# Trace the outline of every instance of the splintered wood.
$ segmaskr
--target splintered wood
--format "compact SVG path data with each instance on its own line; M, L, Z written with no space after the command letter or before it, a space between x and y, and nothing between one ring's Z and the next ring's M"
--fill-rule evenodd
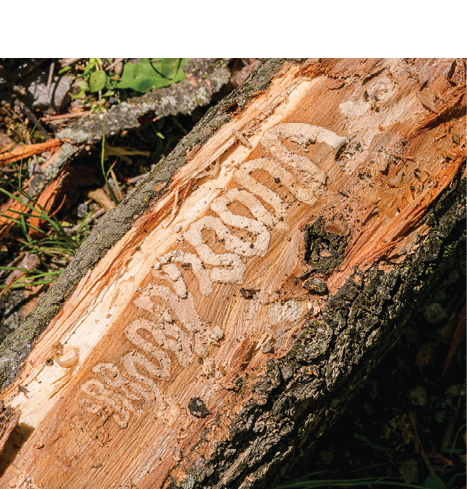
M20 376L1 395L6 405L21 412L15 440L6 442L0 487L35 488L156 488L181 483L198 457L209 458L215 444L228 436L231 424L244 403L254 398L251 387L269 359L285 355L309 318L318 317L326 296L304 289L304 225L321 217L332 232L348 237L343 264L325 279L329 295L334 293L357 266L365 269L384 256L387 264L402 259L424 229L418 225L427 207L453 179L465 158L465 115L434 125L431 111L449 106L452 88L447 78L453 61L418 60L410 67L405 60L333 60L323 65L286 63L265 92L256 96L245 109L224 126L174 175L170 190L84 278L32 351ZM420 97L414 71L423 73L435 98ZM237 383L239 373L244 377L243 386Z
M61 147L63 143L59 140L55 139L43 143L33 144L18 148L11 151L0 154L0 165L5 165L17 161L23 160L37 154L40 154L44 152L49 151L55 150Z

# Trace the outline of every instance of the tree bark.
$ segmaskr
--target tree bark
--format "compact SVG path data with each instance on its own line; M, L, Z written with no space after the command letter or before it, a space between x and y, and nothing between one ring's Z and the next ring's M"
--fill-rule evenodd
M465 62L461 60L335 59L331 60L268 60L240 87L210 112L136 191L101 221L62 276L1 350L3 391L1 397L8 408L21 414L4 448L1 487L42 488L253 488L271 487L283 471L332 423L385 352L394 344L404 325L431 296L441 275L456 266L465 248Z
M154 121L170 115L185 114L191 114L196 108L210 103L213 95L229 82L230 72L227 66L230 60L226 58L191 58L183 70L187 78L183 81L161 89L154 89L142 96L132 98L122 104L113 106L107 113L104 119L101 114L94 114L80 119L59 132L57 137L71 140L75 143L94 142L101 142L105 127L106 136L111 136L127 130L139 127L142 120L149 121Z

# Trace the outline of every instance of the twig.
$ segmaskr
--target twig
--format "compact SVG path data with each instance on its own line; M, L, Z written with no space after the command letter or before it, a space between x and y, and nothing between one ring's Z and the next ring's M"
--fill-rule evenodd
M106 68L105 67L105 71L110 71L112 68L125 59L126 58L115 58L114 62Z
M18 277L5 287L1 293L0 294L0 298L18 281L21 277L28 273L28 271L32 269L33 267L34 266L29 266L25 271L21 273Z
M86 224L90 224L92 221L98 218L104 214L106 212L104 208L101 208L90 216L90 217L85 220ZM76 232L79 228L81 225L81 223L67 229L67 233L72 234Z
M10 267L16 267L17 264L21 263L24 257L24 253L22 252L10 262L5 266ZM11 270L0 270L0 279L2 279L5 275L9 275L11 272Z
M47 84L46 95L46 97L48 100L50 88L52 83L52 79L55 66L55 62L53 60L50 66Z
M64 58L59 61L62 68L63 68L72 64L84 58Z
M77 118L89 115L93 112L89 111L82 111L84 112L75 113L71 113L59 115L49 116L44 116L43 115L42 120L47 123L52 121L61 120L66 120L70 119Z
M138 176L127 179L126 178L126 183L129 184L133 184L138 182L146 178L149 174L150 173L147 173L139 175Z
M414 435L415 451L420 453L421 456L431 475L438 476L430 463L428 458L424 450L419 437L418 434L416 423L415 413L412 411L409 412L409 417L412 423L413 427Z

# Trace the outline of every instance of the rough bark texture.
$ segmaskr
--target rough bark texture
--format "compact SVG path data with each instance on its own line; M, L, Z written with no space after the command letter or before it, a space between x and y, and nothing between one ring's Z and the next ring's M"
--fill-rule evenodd
M7 449L2 480L23 487L59 487L66 480L69 487L82 488L93 478L101 487L180 488L268 488L337 417L369 373L396 340L405 324L433 294L440 277L456 266L465 249L465 63L461 60L268 60L242 86L211 111L137 190L99 224L63 275L2 349L3 398L19 409L34 428L25 426L20 453ZM135 358L152 368L141 352L158 353L162 371L164 355L138 332L143 328L170 349L161 332L178 339L174 314L178 307L178 323L186 327L197 313L202 319L192 331L194 336L207 327L210 350L197 349L198 361L180 355L190 350L180 342L171 347L180 361L157 385L135 368ZM211 251L227 268L210 268ZM50 356L68 372L57 381L58 368L49 362ZM227 281L237 264L243 275L237 280ZM90 351L86 335L101 331ZM240 233L249 226L249 233L259 229L253 242ZM74 354L66 358L60 341L67 342ZM10 387L24 357L31 351L28 361ZM25 387L38 405L17 392ZM205 276L214 270L220 274L210 282ZM236 228L231 235L220 219ZM163 294L171 310L160 307ZM301 308L288 320L291 307ZM270 205L267 211L254 194ZM43 452L34 451L34 443L44 447ZM48 409L47 420L37 406ZM142 390L142 381L155 389ZM256 253L262 241L265 250Z
M229 59L202 58L190 59L184 71L188 78L167 88L155 90L140 97L136 97L111 108L107 114L105 120L107 137L122 131L139 127L138 119L149 114L154 113L153 121L171 115L191 113L196 107L208 104L211 100L212 94L218 92L222 86L229 82L230 72L227 67ZM101 141L104 127L104 116L95 114L71 124L70 126L58 133L58 138L67 138L79 143L87 141L92 142Z

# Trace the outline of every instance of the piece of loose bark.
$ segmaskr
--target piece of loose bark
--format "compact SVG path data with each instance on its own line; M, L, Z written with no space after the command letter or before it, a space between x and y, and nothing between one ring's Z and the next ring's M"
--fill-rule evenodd
M29 197L37 201L44 207L51 209L54 203L54 197L61 178L65 172L66 166L78 152L78 148L67 143L65 143L54 152L45 163L44 162L36 173L24 183L23 189ZM18 219L18 213L16 211L29 213L30 209L23 206L23 210L21 210L22 205L16 198L10 198L8 201L0 206L0 212L5 216L0 216L0 237L5 236L10 230L14 223L11 218ZM39 224L39 219L33 218L32 224L35 225ZM29 204L33 205L32 201L28 201ZM20 192L15 192L17 197Z
M56 150L62 146L63 142L57 139L55 139L41 143L28 145L0 154L0 165L4 165L18 161L26 159L34 155Z

